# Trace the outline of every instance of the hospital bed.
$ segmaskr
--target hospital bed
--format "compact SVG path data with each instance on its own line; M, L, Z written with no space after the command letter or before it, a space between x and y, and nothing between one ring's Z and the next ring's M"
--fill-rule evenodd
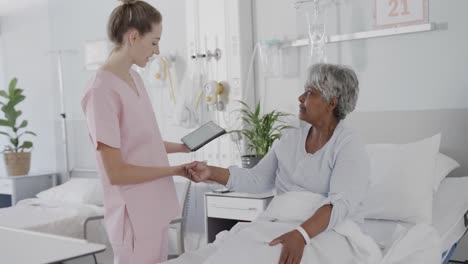
M18 229L4 227L0 227L0 244L1 246L0 263L17 263L26 264L49 263L62 263L62 261L71 260L85 256L92 255L105 250L107 246L100 244L90 243L84 240L76 239L65 237ZM27 254L18 248L19 247L28 249Z
M442 263L447 264L449 261L460 240L468 230L468 191L468 177L451 177L443 180L442 183L434 197L433 208L433 225L440 235L442 242ZM387 241L398 223L409 228L410 224L395 221L377 220L365 220L363 227L363 231L372 237L384 250L387 245Z
M14 206L0 209L0 227L3 227L33 231L61 236L88 240L94 242L105 244L109 249L97 256L100 262L111 263L112 252L104 227L99 220L103 220L104 210L102 203L102 195L98 178L78 178L74 177L66 183L37 194L38 197L21 200ZM181 215L172 221L169 232L169 249L170 257L176 257L185 251L184 240L185 222L191 182L186 180L181 182L175 182L177 196L183 207Z
M0 226L22 229L76 238L84 238L83 229L83 224L86 219L90 217L103 214L102 198L99 198L100 193L94 193L92 187L97 189L98 179L75 179L64 184L52 188L38 194L36 198L32 198L21 200L14 206L0 209Z
M104 214L104 209L102 205L102 194L99 190L99 180L94 178L72 178L72 180L60 185L38 193L35 198L30 198L21 200L14 206L3 208L0 209L0 227L38 232L45 234L76 239L88 239L93 242L104 244L110 248L103 225L93 225L87 233L92 235L90 236L83 233L83 226L86 219ZM111 255L108 250L98 255L98 259L109 259ZM75 259L70 263L90 263L89 260L82 262ZM93 252L94 263L97 262Z
M434 195L433 210L433 221L432 226L436 229L440 236L442 245L441 258L443 264L449 263L450 258L459 241L468 230L468 223L467 219L468 203L468 177L451 177L443 180L438 190ZM397 221L381 220L365 220L362 228L364 233L373 238L381 248L384 253L386 251L392 235L397 225L408 227L412 226L410 224ZM177 259L171 260L167 263L175 264L182 263L203 263L216 251L219 244L216 240L214 243L205 246L195 251L188 252Z
M468 176L468 155L466 155L468 147L468 142L466 139L466 131L468 131L468 122L466 122L468 115L467 109L434 109L432 110L377 111L361 112L353 112L347 119L349 124L361 134L367 144L371 144L384 142L393 143L402 143L411 142L438 133L443 135L440 146L440 151L447 154L452 157L462 166L449 175L460 177ZM463 222L464 212L457 212L457 223L453 222L452 228L453 232L449 232L447 227L445 237L454 236L451 240L453 246L449 247L449 238L445 238L444 263L446 263L457 247L457 238L461 237L463 232L466 232ZM452 206L466 200L466 187L454 187L452 200L444 203L440 196L435 199L434 206L446 210L452 210ZM450 216L444 212L437 216L438 219L448 219L446 223L450 223ZM444 232L441 224L436 224L438 220L434 219L434 224L441 234ZM458 260L465 260L467 254L459 254L465 257ZM414 87L406 87L411 90Z

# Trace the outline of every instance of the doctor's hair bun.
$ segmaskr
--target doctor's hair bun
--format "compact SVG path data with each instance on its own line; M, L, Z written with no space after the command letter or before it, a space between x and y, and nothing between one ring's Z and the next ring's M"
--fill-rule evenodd
M162 21L162 14L154 7L145 1L139 0L118 0L123 3L117 6L112 12L108 20L107 31L109 40L119 48L123 43L123 35L131 29L135 29L142 35L152 31L154 24L160 24Z
M125 5L126 4L130 4L128 5L133 4L134 4L140 0L118 0L121 2Z

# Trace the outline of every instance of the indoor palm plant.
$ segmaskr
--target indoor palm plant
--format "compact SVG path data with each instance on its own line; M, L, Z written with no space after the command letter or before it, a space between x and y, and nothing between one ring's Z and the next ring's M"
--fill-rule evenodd
M291 128L291 126L286 125L283 119L283 117L289 116L290 114L285 113L274 110L263 115L260 114L260 103L257 103L254 112L245 102L239 101L243 106L239 111L245 127L243 129L231 131L231 133L240 133L246 140L247 150L250 153L242 156L242 166L246 168L254 167L260 160L270 149L275 141L281 137L281 132L285 129Z
M27 119L20 122L19 117L21 116L22 112L16 109L16 106L25 99L22 89L16 87L17 79L13 78L9 84L8 90L0 90L0 96L1 97L0 103L1 109L4 114L4 118L0 118L0 126L4 128L0 132L0 134L6 136L9 140L9 145L6 146L4 150L4 158L7 169L9 175L26 175L29 171L31 158L31 154L29 151L33 146L33 142L21 139L26 135L31 135L35 136L36 134L30 131L25 131L28 124Z

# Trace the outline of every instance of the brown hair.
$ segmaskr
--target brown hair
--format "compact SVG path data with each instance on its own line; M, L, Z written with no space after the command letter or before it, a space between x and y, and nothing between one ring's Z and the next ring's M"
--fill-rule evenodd
M159 24L162 20L162 16L160 12L150 4L140 0L120 0L123 4L115 8L111 14L108 22L107 33L109 38L115 45L120 46L123 41L123 35L130 29L135 29L142 35L143 35L151 31L153 23Z

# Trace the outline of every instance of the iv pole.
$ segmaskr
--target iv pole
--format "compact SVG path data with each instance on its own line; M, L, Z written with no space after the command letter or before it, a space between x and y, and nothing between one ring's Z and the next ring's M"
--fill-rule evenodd
M67 120L65 104L65 93L63 79L63 71L62 56L65 54L74 54L78 53L74 50L58 50L49 52L49 54L57 55L57 71L59 84L60 102L60 116L62 121L61 124L62 136L63 142L62 142L65 161L64 176L61 181L67 181L70 177L69 151L68 144L68 137Z

